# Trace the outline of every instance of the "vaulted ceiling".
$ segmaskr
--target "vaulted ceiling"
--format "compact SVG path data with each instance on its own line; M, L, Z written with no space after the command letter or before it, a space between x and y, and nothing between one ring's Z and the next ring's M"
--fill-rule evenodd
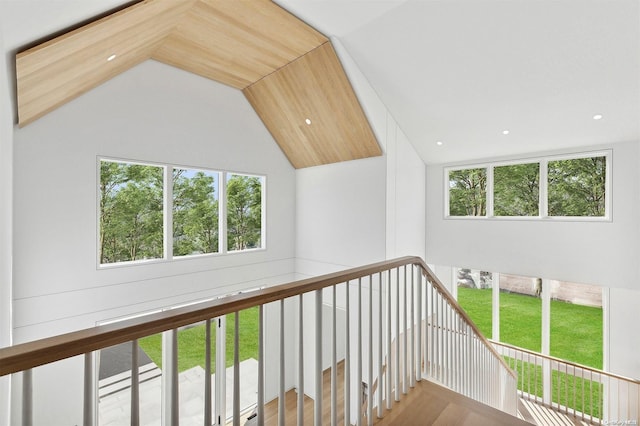
M145 0L18 53L16 59L17 89L19 124L24 126L61 105L145 60L154 59L242 90L293 165L298 168L381 155L381 150L333 49L326 37L269 0L222 1L218 0Z
M273 0L287 11L342 45L341 52L349 55L410 141L427 164L451 163L506 156L524 156L542 151L583 149L587 146L640 141L640 1L634 0ZM120 7L129 0L0 0L0 29L5 49L9 52L114 8ZM592 120L595 114L603 114L602 120Z

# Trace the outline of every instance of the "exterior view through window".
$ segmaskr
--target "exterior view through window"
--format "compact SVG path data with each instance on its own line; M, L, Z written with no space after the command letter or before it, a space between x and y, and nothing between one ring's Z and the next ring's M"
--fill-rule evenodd
M180 256L197 254L214 253L219 252L219 192L218 188L219 172L210 172L173 168L173 256Z
M486 203L487 173L486 168L475 168L471 169L449 171L449 211L451 216L486 216Z
M163 259L217 253L234 252L264 247L263 203L264 177L215 171L101 159L99 163L99 263L103 265L144 260ZM172 196L168 197L164 192L164 187L171 188ZM163 212L171 212L171 223L164 225L169 220ZM165 237L165 226L170 226L170 234ZM165 245L169 248L165 254Z
M260 248L262 243L262 178L255 176L249 176L227 173L227 242L229 251L243 250L247 249Z
M486 166L447 170L447 201L445 215L449 217L539 217L607 218L610 200L607 194L608 183L609 153L603 153L595 156L553 157L542 158L534 162L507 164L490 164ZM546 179L541 180L541 169L546 171ZM539 195L546 194L546 198Z
M540 170L539 163L530 163L501 166L494 167L494 216L539 216L539 178Z
M603 297L602 288L598 286L514 275L499 274L499 291L492 291L491 282L494 275L490 272L461 268L456 273L458 302L486 337L493 337L500 342L540 354L546 349L546 355L600 370L603 366ZM543 372L541 357L520 355L505 355L505 362L518 373L518 389L528 394L543 398L543 379L550 383L550 388L563 390L550 394L551 401L597 417L603 406L602 385L590 375L582 376L576 369L555 367ZM543 320L544 305L549 307L547 320ZM498 324L492 323L499 317Z
M601 217L605 215L606 171L606 156L552 161L548 162L549 202L549 216L588 216Z
M100 161L100 213L99 256L101 264L163 258L163 167L107 161Z

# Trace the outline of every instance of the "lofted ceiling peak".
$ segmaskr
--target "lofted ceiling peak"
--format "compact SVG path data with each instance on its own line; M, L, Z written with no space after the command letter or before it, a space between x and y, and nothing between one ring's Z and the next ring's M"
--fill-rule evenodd
M326 37L270 0L145 0L17 54L16 63L19 125L24 126L89 90L145 60L153 59L222 83L243 91L294 167L303 167L381 155L380 148L335 53ZM311 116L316 124L312 126L304 120Z

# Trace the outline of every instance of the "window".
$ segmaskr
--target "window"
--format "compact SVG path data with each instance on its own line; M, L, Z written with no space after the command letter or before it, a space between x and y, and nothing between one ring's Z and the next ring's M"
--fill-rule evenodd
M549 216L570 216L579 217L583 216L604 217L606 208L605 201L607 172L606 174L606 156L596 156L598 157L577 158L553 161L549 161L548 168Z
M169 260L178 257L241 251L264 248L264 177L165 165L144 164L115 160L99 159L99 239L98 256L100 265L159 259Z
M108 161L100 161L100 220L99 249L100 264L104 264L147 259L163 258L163 167Z
M494 171L494 216L539 216L539 176L540 170L539 163L527 163L502 166L495 166Z
M449 172L449 211L451 216L486 216L486 198L487 172L486 168L473 168L471 169L453 170Z
M492 310L492 272L473 270L466 268L457 268L456 276L457 282L457 295L459 304L463 308L485 337L492 338L492 329L493 325Z
M262 179L259 177L234 174L227 173L227 240L228 250L233 251L260 248L262 239Z
M218 192L219 172L200 171L178 168L173 168L173 256L179 256L219 252L219 205Z
M509 217L532 218L608 218L610 201L609 196L610 152L603 152L563 157L545 157L532 161L489 164L485 166L474 166L462 169L456 168L446 169L445 217L483 217L494 218Z

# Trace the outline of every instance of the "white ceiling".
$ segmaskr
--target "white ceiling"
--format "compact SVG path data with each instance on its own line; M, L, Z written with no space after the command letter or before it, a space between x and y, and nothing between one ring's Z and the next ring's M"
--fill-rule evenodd
M312 0L276 0L283 6L329 36L336 36L346 48L420 154L426 163L443 163L602 144L640 140L640 9L638 0L444 0L440 1ZM605 117L598 121L591 119L597 113Z
M427 164L445 163L619 142L640 141L640 0L276 0L280 4L327 35L338 38L358 65ZM5 51L11 51L123 4L123 0L0 0L0 23ZM605 117L598 121L592 120L594 113ZM510 135L501 134L507 128Z

